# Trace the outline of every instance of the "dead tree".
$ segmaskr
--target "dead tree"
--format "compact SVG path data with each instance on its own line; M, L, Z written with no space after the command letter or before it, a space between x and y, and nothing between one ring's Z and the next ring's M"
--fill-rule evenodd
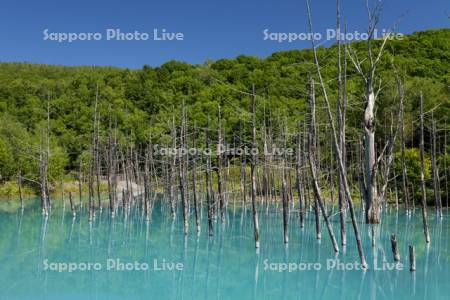
M133 165L134 181L136 184L137 194L140 200L141 207L142 207L144 203L143 204L144 199L142 196L143 193L142 188L142 175L139 157L138 156L139 152L141 152L137 148L134 152L134 156L132 157L132 161L134 157L134 161L132 163Z
M134 197L135 193L134 190L133 183L137 183L134 175L133 158L134 149L133 145L129 145L128 142L129 140L127 136L127 146L126 148L127 150L125 158L126 167L127 181L127 190L128 200L130 204L134 203ZM128 209L132 208L129 204Z
M39 159L39 184L40 192L41 206L43 215L48 216L48 211L47 190L48 190L46 186L47 184L48 158L46 154L48 154L46 152L42 151L42 145L41 148Z
M205 141L207 151L206 156L205 178L206 180L206 197L207 205L208 225L208 233L211 237L213 234L213 218L212 205L213 197L211 179L211 154L210 147L209 126L210 120L208 114L207 125L207 126L205 130L205 135L206 143Z
M150 210L151 188L151 178L150 169L151 167L150 158L152 151L151 135L149 138L149 143L147 149L145 152L144 169L144 174L143 172L144 178L144 206L145 218L147 222L150 221Z
M115 170L115 159L116 155L115 151L116 147L115 143L113 140L112 128L111 111L111 105L109 105L109 113L108 136L108 148L105 152L107 155L106 159L107 171L107 179L108 189L109 205L111 217L114 218L115 216L115 192L114 192L116 188L114 184Z
M101 195L101 179L100 181L101 173L101 162L99 144L100 146L100 115L98 112L97 121L95 125L94 123L95 137L95 146L94 144L95 150L95 169L96 175L95 173L96 181L96 187L98 206L100 210L102 210ZM97 87L97 99L98 97L98 85Z
M243 151L243 155L241 155L240 182L240 188L242 200L242 203L243 207L245 213L246 211L246 196L247 192L246 183L246 167L247 169L246 162L246 151ZM241 133L242 131L242 120L240 120L240 127L239 125L240 131L240 147L245 147L245 145L243 142Z
M403 102L400 108L401 114L400 118L401 126L400 124L401 136L401 157L402 179L402 190L404 203L407 214L408 213L410 209L409 204L408 189L408 185L407 172L405 161L405 146L404 125L404 107ZM414 199L411 200L414 201Z
M223 145L222 138L221 116L220 105L218 108L218 134L217 155L217 166L216 171L217 175L218 193L219 206L220 210L221 222L224 223L225 221L225 215L224 198L223 193L222 172L222 143Z
M96 87L95 101L92 132L92 142L90 147L91 149L90 153L89 174L88 179L89 201L89 223L93 220L95 212L94 211L94 170L96 163L96 153L97 137L96 133L97 121L98 97L98 83Z
M186 188L186 170L185 163L187 159L185 152L187 152L186 147L186 132L187 128L186 121L186 110L184 105L184 101L183 99L182 116L182 125L180 133L180 153L178 158L179 166L179 183L181 202L182 202L183 214L184 234L187 235L189 227L189 209Z
M440 188L440 184L439 171L437 163L436 138L436 122L432 113L432 149L431 153L432 171L433 188L434 192L435 203L435 207L436 211L439 216L442 216L442 208Z
M347 179L347 176L343 162L342 154L340 150L333 116L331 112L330 100L329 102L327 91L322 75L318 58L317 51L314 39L311 40L312 45L315 65L317 73L320 83L326 106L326 109L330 125L332 129L333 135L333 141L335 149L337 154L339 170L341 176L343 180L343 185L347 201L348 201L349 209L352 221L352 225L355 233L357 247L360 258L361 264L363 268L368 268L367 264L362 246L360 234L354 209L353 202L349 186ZM312 21L312 17L311 13L309 0L306 0L308 13L309 27L311 33L313 33Z
M171 180L171 163L172 159L170 155L166 155L168 156L165 156L164 164L165 182L165 186L166 196L168 200L168 204L170 208L171 214L172 217L172 209ZM167 148L170 148L169 144L168 146L167 144Z
M416 271L416 263L415 250L414 246L410 245L409 246L409 253L410 271L412 272Z
M318 158L316 154L318 150L316 148L318 144L317 137L316 119L315 112L316 111L315 104L315 88L313 79L310 79L309 84L309 93L310 115L310 120L308 136L308 161L311 169L311 163L315 164L314 165L314 170L310 170L312 177L310 181L312 181L313 190L314 194L314 205L313 205L315 220L316 237L319 241L321 238L320 213L319 202L319 197L316 191L316 185L319 187L317 175L316 177L317 169L316 162ZM313 160L313 162L310 161Z
M309 178L306 174L307 172L305 169L302 173L302 180L304 189L305 201L305 210L306 208L309 212L310 210L311 205L310 194L310 189ZM308 158L308 135L308 131L306 119L303 122L303 134L302 157L302 161L307 162Z
M315 92L314 81L312 78L309 85L310 91L309 90L310 112L309 144L309 163L312 180L313 184L313 188L316 200L316 204L315 205L320 207L321 212L327 227L330 238L335 252L339 252L339 248L334 235L333 229L326 210L324 206L321 194L321 190L319 185L318 180L316 165L316 158L315 154L316 150L315 146L316 144L316 132L315 99ZM318 225L318 217L316 216L317 223Z
M427 213L426 193L425 178L425 168L424 133L424 124L423 101L423 95L421 91L420 94L420 147L420 151L421 169L420 178L422 197L422 209L423 227L426 244L430 242L430 237L428 228Z
M22 172L19 168L18 175L18 185L20 201L21 205L21 209L23 210L24 208L24 204L22 188Z
M395 263L400 261L400 256L397 243L397 236L394 234L392 234L391 237L391 243L392 251Z
M448 211L449 205L449 194L448 183L449 179L448 174L449 169L447 163L447 159L444 160L445 179L445 183L446 199L446 207ZM444 141L444 157L447 157L447 146L448 148L447 139L447 118L445 122Z
M305 204L303 192L301 186L301 177L302 157L301 146L300 121L298 124L297 134L296 155L295 173L296 175L296 187L298 195L299 209L299 223L301 228L305 227L304 226L304 206Z
M192 188L194 207L195 222L196 224L197 233L199 233L201 229L199 214L199 210L197 200L197 169L197 159L198 159L196 139L197 139L197 129L195 125L194 127L193 140L193 147L196 151L196 152L192 160Z
M88 186L88 194L89 200L88 204L89 208L89 222L92 222L94 218L94 183L93 185L94 179L94 163L93 156L91 156L91 160L89 164ZM91 150L91 154L93 154L94 150Z
M255 86L253 83L252 88L252 144L251 175L251 190L252 208L254 231L255 247L258 249L260 245L259 225L258 214L256 206L256 198L257 194L256 189L256 161L257 157L255 152L257 151L258 147L257 148L256 131L256 95Z
M402 111L404 100L405 95L402 81L397 76L397 85L400 101L398 112L396 116L397 122L395 126L395 132L393 127L394 119L393 114L391 114L390 137L376 163L379 166L381 158L385 158L384 169L382 173L384 180L379 193L381 199L386 199L386 195L387 187L390 181L389 177L390 175L390 169L394 160L394 154L393 152L399 130L400 132L402 113Z
M65 191L64 182L64 178L62 178L61 181L61 187L60 185L61 191L61 201L63 205L63 213L65 210Z
M338 60L337 64L338 68L338 83L337 106L337 113L338 141L339 146L342 156L344 168L346 169L346 159L345 136L345 117L347 101L346 84L346 71L347 67L346 60L346 54L344 58L344 76L342 76L342 53L341 38L337 38L337 42ZM338 203L340 220L341 244L346 246L346 208L347 208L345 195L342 177L338 173ZM340 1L337 0L337 31L339 35L341 31L340 2Z
M289 211L288 190L287 183L286 160L286 156L284 153L282 160L282 199L283 219L283 223L284 243L287 244L288 242L288 233ZM286 140L287 130L285 127L284 134L284 148L285 150L287 145Z
M269 179L270 175L269 174L269 164L270 164L272 160L271 158L271 154L267 154L269 153L268 137L268 133L266 117L265 102L264 104L264 109L263 130L263 149L264 153L263 158L263 184L262 184L264 200L266 202L266 206L268 209L269 203L270 184ZM268 211L267 209L266 212Z
M175 174L176 170L176 155L173 155L170 165L169 179L169 198L172 218L176 218L176 202L174 192L173 178L173 174ZM175 116L173 116L172 121L172 129L171 133L172 141L172 147L173 151L175 151L177 146L176 140L177 134L175 123Z
M50 186L48 180L48 167L50 156L50 134L51 130L50 119L50 93L48 94L47 103L47 122L46 143L46 154L45 179L45 183L47 207L49 209L53 208L52 207L50 192Z
M72 192L69 192L69 199L72 213L74 218L76 217L76 212L74 203L73 199Z
M377 185L378 166L376 155L375 126L375 108L376 100L379 91L375 91L376 68L381 59L387 42L391 34L387 33L382 41L377 54L374 53L373 46L374 35L381 11L381 4L377 3L374 9L370 9L367 1L368 25L367 53L368 59L368 70L364 72L362 64L355 53L348 46L348 53L357 71L361 76L365 84L365 91L364 96L365 102L364 119L363 117L364 129L364 174L363 194L365 205L365 211L366 223L375 224L380 223L381 213L381 198L378 192ZM379 160L383 157L380 155Z
M79 164L78 181L79 195L80 209L82 209L82 182L83 178L82 173L82 161L80 156L79 159Z

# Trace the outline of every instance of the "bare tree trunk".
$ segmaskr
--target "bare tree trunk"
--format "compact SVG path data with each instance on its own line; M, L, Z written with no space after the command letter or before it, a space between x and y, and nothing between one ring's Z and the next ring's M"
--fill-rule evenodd
M326 224L331 241L335 252L339 252L339 248L336 240L334 234L333 229L328 216L325 208L323 202L321 195L321 190L318 183L317 173L315 162L316 158L315 154L316 150L315 146L316 144L316 128L315 105L315 93L314 82L311 78L310 83L310 110L311 108L310 117L309 143L309 162L313 185L313 189L315 194L316 202L316 209L320 208L323 217ZM317 212L316 213L316 227L319 222ZM319 231L317 236L319 237L320 231Z
M151 192L150 183L151 179L150 170L150 154L152 145L151 144L151 136L149 139L149 144L147 150L145 154L144 171L144 204L145 218L147 222L150 221L150 204Z
M289 239L288 234L289 209L288 200L287 176L286 167L287 169L286 162L286 155L283 155L282 161L282 196L283 218L283 227L284 239L284 243L287 244ZM284 132L284 142L283 146L285 150L287 145L286 139L287 131L287 130L285 127Z
M128 167L127 163L127 159L123 153L125 150L124 150L119 154L121 154L122 168L123 172L123 176L125 180L125 188L122 193L123 195L123 209L124 217L126 217L128 213L129 200L129 189L130 191L129 182ZM126 150L127 151L128 153L128 146Z
M223 180L223 198L225 210L225 214L227 212L229 197L231 194L231 190L229 190L230 172L230 160L227 154L224 159L225 159L225 174Z
M50 94L48 95L47 104L47 127L46 138L47 136L46 143L46 153L45 158L46 156L45 163L45 183L46 193L47 199L46 197L47 205L47 209L51 209L52 207L51 199L50 194L50 189L48 179L48 168L50 156L50 133L51 129L50 122Z
M82 209L82 179L83 181L82 174L82 162L81 157L79 157L80 161L79 164L78 181L79 195L80 209Z
M255 152L257 148L256 133L256 95L255 86L253 83L252 88L252 149L251 172L251 188L252 208L254 231L255 247L258 249L260 246L259 225L258 214L256 206L256 154Z
M363 196L364 194L366 223L375 224L380 223L380 213L381 207L378 195L376 177L377 173L376 166L375 137L375 126L374 121L375 117L374 113L375 105L375 94L373 88L372 78L369 78L366 87L366 102L367 100L364 116L364 183L365 183Z
M344 77L342 80L342 61L341 40L340 37L337 41L338 47L338 86L337 109L337 121L339 146L342 156L344 168L346 168L345 134L345 122L346 92L346 56L344 59ZM346 201L342 177L338 173L338 202L340 219L341 239L341 244L346 246ZM337 0L337 30L340 34L341 30L340 7L340 1Z
M89 169L88 184L89 202L89 222L92 222L94 218L94 187L93 183L94 179L93 165L94 163L92 157L90 162ZM93 151L91 151L91 154L93 154Z
M288 231L288 226L289 214L288 209L289 211L288 202L288 196L287 185L286 176L284 168L283 167L282 184L282 198L283 218L283 223L284 243L287 244L289 239L288 236L289 236Z
M24 204L22 188L22 176L21 172L22 173L20 169L19 168L18 175L18 185L20 201L21 205L21 209L23 210L24 208Z
M448 159L444 159L445 181L446 199L446 205L447 211L449 208L449 194L448 183L449 179L448 174L449 169L447 164L447 160ZM447 118L445 122L444 141L444 157L446 158L447 156L447 133Z
M113 145L112 168L112 180L113 202L114 208L113 210L115 214L117 211L118 204L117 185L118 178L117 176L119 172L119 157L117 149L118 149L117 132L117 121L115 121L115 128L113 138Z
M217 170L216 168L217 173L218 193L219 206L220 210L221 222L224 223L225 221L225 212L223 195L222 174L222 156L221 152L222 146L222 137L221 118L220 105L218 108L218 134L217 155Z
M334 167L333 163L335 159L333 151L333 147L331 143L330 146L330 155L328 169L328 179L330 191L330 200L332 208L332 211L334 208ZM325 202L325 206L326 208L326 204Z
M171 212L171 216L173 216L172 213L172 197L171 178L171 163L172 159L170 155L167 155L166 157L164 169L165 173L165 183L166 195L168 200L168 204L170 208ZM170 148L170 146L167 146L167 148Z
M331 111L330 103L328 97L327 91L321 74L320 65L318 59L317 51L314 40L312 38L312 45L315 65L322 89L323 94L326 105L326 109L329 121L332 128L333 136L333 140L336 151L338 155L338 163L340 174L343 180L343 184L345 191L346 196L348 203L353 227L355 234L357 247L363 269L368 267L365 258L358 226L356 216L354 211L353 202L349 187L347 180L345 168L343 162L342 154L339 147L336 131L334 124L334 120ZM310 7L309 0L306 0L308 13L309 25L310 33L314 32L312 26L312 19Z
M442 216L442 207L440 189L440 185L439 170L437 164L436 138L436 122L433 116L432 119L432 153L431 157L432 165L433 185L435 202L435 208L438 215L438 216Z
M314 160L314 172L317 172L318 167L316 167L316 161L320 160L316 154L320 150L315 151L318 144L316 124L315 113L315 91L314 82L311 78L309 87L310 89L309 94L310 102L311 116L308 139L308 149L309 161ZM313 191L315 196L314 199L314 212L315 218L316 238L321 240L320 212L320 210L318 202L319 200L315 190L316 182L318 187L318 180L316 176L312 178Z
M415 212L416 205L415 196L415 187L414 182L412 179L410 182L409 180L409 184L408 188L411 190L409 194L411 196L409 204L410 204L410 214L412 210L412 212ZM411 127L413 133L414 131L414 120L411 120ZM411 145L414 145L414 134L412 134L412 138ZM419 129L420 131L420 128Z
M294 197L293 194L293 190L292 185L293 187L292 180L292 168L290 164L289 163L289 159L288 162L287 179L288 192L289 198L289 203L293 210L295 207Z
M410 271L412 272L416 271L416 265L415 250L414 246L410 245L409 248L409 255L410 267Z
M424 137L424 127L423 104L423 95L421 91L420 96L420 129L421 133L420 138L420 149L421 169L420 180L421 184L422 200L422 209L423 227L425 239L426 243L430 243L430 239L428 227L427 214L426 191L425 180L425 176L424 172L425 168Z
M395 204L396 210L398 213L399 208L399 204L398 189L397 175L395 171L395 168L393 172L394 179L394 183L395 199Z
M388 141L387 141L383 152L378 160L381 158L385 158L383 174L384 182L381 187L379 194L379 199L384 199L387 206L387 199L386 195L387 187L390 181L389 177L390 173L390 169L394 159L394 155L393 152L399 130L400 130L401 123L399 119L402 117L402 109L404 98L404 91L402 82L398 78L398 86L400 97L400 106L396 117L397 121L395 128L395 133L393 126L394 121L394 117L392 113L391 114L390 136ZM379 164L379 161L376 163Z
M41 134L40 150L39 155L40 155L39 160L39 176L40 184L39 182L40 192L41 206L43 215L48 216L48 207L47 190L48 192L47 186L48 182L47 181L47 175L48 161L47 152L43 151L43 147L42 142L43 134Z
M244 154L241 159L241 168L240 185L242 201L242 203L244 211L246 210L246 196L247 192L246 185L246 158L245 154Z
M302 177L303 178L303 182L305 199L305 209L309 212L311 207L310 192L310 188L309 179L307 175L306 176L307 171L305 170ZM309 159L308 154L308 138L309 136L307 130L306 120L304 120L303 125L303 146L302 144L303 150L303 161L306 161L305 162Z
M128 195L128 199L130 204L134 202L134 194L133 182L137 182L136 181L134 174L133 159L133 146L128 147L128 138L127 140L127 144L126 167L128 182L128 189L127 193ZM129 205L129 210L131 207L131 205Z
M374 90L374 84L376 67L382 56L385 45L392 33L386 34L378 50L378 54L374 56L372 45L375 31L379 21L379 15L381 11L381 3L377 2L375 8L371 10L367 4L368 15L367 50L368 55L367 60L369 64L368 69L366 74L364 74L360 61L350 56L358 72L365 81L365 98L366 104L363 121L364 125L364 191L363 195L365 203L365 211L366 223L371 224L375 224L380 223L381 213L381 203L382 197L378 194L377 183L378 165L376 155L375 128L375 105L377 94Z
M392 251L395 263L400 261L400 255L398 249L397 240L397 236L394 234L392 234L391 237L391 243Z
M169 199L171 207L171 214L174 219L176 216L176 202L174 193L174 189L173 182L172 178L176 171L176 155L174 155L172 159L170 167L169 186L170 188ZM177 136L175 124L175 116L173 116L172 123L172 134L171 132L172 140L172 149L175 150L176 148L176 136Z
M64 182L64 178L62 178L61 181L61 201L63 205L63 212L65 212L65 191Z
M197 154L193 157L192 166L192 188L194 207L194 212L196 225L197 233L200 233L201 228L199 214L199 210L197 200L197 189L196 191L197 183L197 173L196 175L197 169L197 158L198 160ZM196 141L197 130L195 126L194 128L193 141L193 147L195 150L197 146Z
M91 157L90 156L88 185L89 193L89 222L93 221L94 215L94 170L96 163L96 152L97 138L96 134L97 118L98 96L98 83L96 89L95 101L93 121L92 138L91 149L90 153Z
M298 125L297 141L296 152L297 150L296 157L296 169L295 167L296 175L296 187L298 195L299 207L299 223L301 228L305 227L304 226L304 200L303 193L301 187L301 172L302 162L301 143L300 126L300 122Z
M408 189L408 185L407 172L405 161L405 146L404 125L404 105L402 104L400 110L401 108L401 115L400 119L401 125L400 124L401 134L401 155L402 177L402 190L405 207L407 213L408 213L410 209L409 204Z
M185 162L186 158L184 154L182 155L180 154L178 159L179 163L179 182L180 194L182 203L183 213L184 234L186 235L188 234L189 224L188 218L189 216L189 210L187 197L186 193L185 172ZM180 153L185 153L186 147L185 138L186 140L186 113L184 104L183 100L182 115L182 127L180 133L180 149Z
M108 148L106 152L108 156L107 159L107 178L108 190L109 202L111 217L114 218L115 216L115 203L114 190L115 188L113 183L113 179L114 175L113 174L115 170L114 164L115 154L115 144L113 144L112 132L111 109L111 105L109 105L109 109L108 142Z
M143 207L144 202L143 204L144 199L142 196L143 193L142 188L142 181L141 177L142 177L140 169L140 164L138 156L139 149L134 150L134 155L135 156L131 157L132 162L134 158L134 163L133 161L132 163L134 168L133 167L134 177L134 181L136 184L136 193L140 200L141 207Z
M209 130L209 126L210 120L208 114L207 126L205 134L206 142L206 148L208 152L207 154L206 161L205 176L206 174L206 198L207 202L208 224L208 233L211 237L213 234L213 222L212 218L213 218L212 206L213 196L211 184L211 155L210 151Z
M269 147L268 142L268 136L266 120L266 116L265 105L264 106L264 113L263 134L264 138L263 145L264 150L263 148L264 153L263 158L263 166L264 170L263 179L263 186L264 200L267 208L269 207L269 196L270 190L269 175L269 171L268 160L270 163L271 159L268 154ZM268 210L268 208L267 210L266 208L266 213Z
M363 153L363 145L362 138L358 140L358 179L360 199L361 211L363 218L365 214L364 189L365 189L364 178L364 174Z
M99 130L99 120L100 116L98 116L97 119L97 124L95 124L96 129L95 130L95 136L96 134L95 141L95 159L96 179L97 196L98 206L101 211L102 210L101 197L101 182L100 178L101 174L101 163L99 145L99 141L100 135Z
M74 217L76 217L76 213L75 206L73 201L72 192L69 192L69 198L71 209L73 216Z
M240 176L240 189L242 200L242 204L244 212L245 214L246 210L246 195L247 191L246 186L246 158L245 151L243 151L243 155L241 155ZM240 120L240 124L239 129L240 129L239 140L239 144L242 149L247 146L243 143L242 134L242 120Z

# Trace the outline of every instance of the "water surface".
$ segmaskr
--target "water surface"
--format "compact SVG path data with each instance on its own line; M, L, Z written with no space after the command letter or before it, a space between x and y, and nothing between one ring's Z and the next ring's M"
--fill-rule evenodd
M260 212L261 248L257 254L254 247L251 211L230 206L224 226L218 220L214 224L214 236L207 236L206 210L203 214L201 234L197 237L192 215L189 236L184 236L180 212L173 221L166 206L156 203L151 223L144 222L141 211L133 209L126 220L121 213L112 220L105 208L90 225L84 208L74 220L70 211L59 207L53 209L48 219L42 218L37 201L23 212L0 212L0 299L399 299L446 299L450 292L449 214L446 210L442 220L436 217L433 210L428 211L432 244L427 248L424 243L420 210L409 217L402 211L390 210L383 215L383 223L375 228L376 244L372 246L372 231L370 227L360 223L365 253L370 267L369 271L327 269L327 262L335 258L343 262L357 265L358 259L351 223L348 221L348 245L335 256L325 227L322 223L322 240L316 240L313 212L307 214L304 230L299 228L296 213L291 213L290 222L289 243L287 247L283 244L282 217L276 208ZM393 233L397 233L403 270L374 270L393 263L389 236ZM68 264L97 263L101 270L60 272L46 268L56 263ZM149 270L107 270L108 259L122 262L149 266ZM407 259L408 245L416 246L417 272L410 273ZM283 263L304 266L309 263L322 269L279 271ZM155 259L159 268L171 268L174 262L184 266L183 270L154 270ZM339 241L338 215L334 214L332 219L336 235Z

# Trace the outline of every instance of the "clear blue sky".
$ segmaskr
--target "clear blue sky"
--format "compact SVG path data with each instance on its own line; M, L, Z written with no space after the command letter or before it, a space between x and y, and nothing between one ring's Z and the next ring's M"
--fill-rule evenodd
M263 41L263 30L267 28L272 32L307 32L307 18L304 0L164 0L158 1L130 0L126 1L116 0L4 0L0 10L0 32L2 41L0 48L0 61L24 61L38 63L72 65L105 65L138 68L145 64L156 66L173 59L195 63L201 63L208 59L230 58L242 54L266 57L275 51L309 47L310 42L278 43L274 41ZM450 27L450 0L385 0L380 27L390 27L399 17L403 16L397 31L407 33L425 29ZM141 41L91 41L64 43L43 40L43 31L46 27L51 32L100 32L104 34L106 28L119 28L123 31L132 31L151 32L155 28L184 33L184 41L171 42ZM350 30L364 31L367 26L365 0L341 0L343 18ZM335 0L312 0L315 31L322 32L335 26Z

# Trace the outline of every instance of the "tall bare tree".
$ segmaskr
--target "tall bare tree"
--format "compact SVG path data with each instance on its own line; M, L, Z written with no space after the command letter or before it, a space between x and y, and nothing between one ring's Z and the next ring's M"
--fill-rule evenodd
M252 208L254 231L255 247L258 248L260 247L260 239L259 226L258 213L256 205L257 188L256 187L256 163L257 157L255 152L257 151L258 147L257 148L256 129L256 93L255 86L253 83L252 88L252 148L251 171L251 190Z
M425 161L424 138L424 123L423 100L423 94L424 93L420 92L420 153L421 167L420 180L422 196L422 211L423 227L425 239L426 243L430 243L430 238L428 226L427 215L427 199L426 195L425 172Z
M331 112L331 107L326 87L323 79L320 65L318 57L317 50L314 39L311 39L312 46L314 58L314 62L325 102L328 119L332 130L333 143L337 154L339 170L341 176L343 181L343 185L348 203L353 227L355 235L358 252L360 257L361 265L364 269L368 267L365 257L364 252L362 245L361 240L359 229L357 222L357 218L355 214L352 197L349 186L346 172L343 161L342 154L340 150L335 123L334 122L334 118ZM306 0L308 14L309 26L309 32L313 34L312 17L309 0Z

